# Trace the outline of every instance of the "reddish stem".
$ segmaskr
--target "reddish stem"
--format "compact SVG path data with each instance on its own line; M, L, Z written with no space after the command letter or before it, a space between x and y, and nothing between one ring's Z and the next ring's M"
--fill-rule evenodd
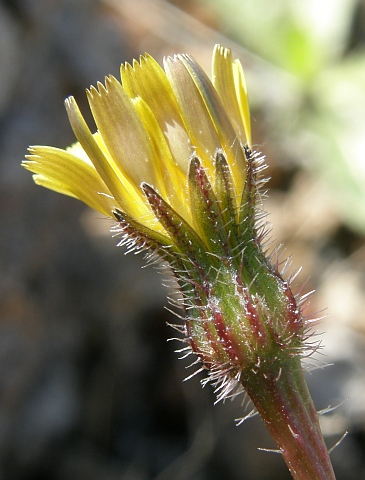
M294 479L299 480L336 480L319 424L318 415L315 409L305 381L299 358L292 358L281 364L281 368L277 369L274 362L269 369L264 372L260 370L245 377L242 383L278 447L281 451L284 459Z

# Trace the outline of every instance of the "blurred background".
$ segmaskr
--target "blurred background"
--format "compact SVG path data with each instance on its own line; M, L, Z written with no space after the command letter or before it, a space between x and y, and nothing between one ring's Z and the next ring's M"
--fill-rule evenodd
M307 375L316 408L339 407L320 418L329 449L348 431L348 435L331 455L338 480L360 480L365 478L365 158L365 2L361 0L180 0L0 0L0 461L0 479L23 480L270 480L290 478L280 456L257 449L274 447L259 418L252 419L237 428L234 420L246 415L240 399L215 406L212 387L201 389L198 377L182 382L190 372L174 351L179 345L166 339L177 335L165 323L177 321L164 308L166 302L160 276L152 267L142 270L143 256L125 255L109 232L111 224L77 201L34 186L30 174L20 167L28 145L52 145L64 148L74 141L62 101L72 93L89 120L85 89L110 73L118 76L119 65L147 51L161 62L164 55L189 52L209 71L212 48L218 42L231 48L244 65L251 102L254 146L267 155L270 196L265 202L272 223L274 244L284 244L283 256L293 256L293 269L304 266L297 280L298 288L305 283L304 291L316 290L306 311L327 316L320 325L324 347L316 365L324 366Z

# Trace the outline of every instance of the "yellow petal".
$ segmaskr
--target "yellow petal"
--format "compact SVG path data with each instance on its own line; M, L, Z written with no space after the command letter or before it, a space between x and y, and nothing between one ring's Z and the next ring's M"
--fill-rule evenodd
M73 97L69 97L65 103L70 122L76 137L92 162L95 168L111 192L121 209L132 217L137 218L140 222L150 226L151 224L155 225L155 219L149 207L147 206L146 201L139 186L132 185L122 174L109 154L100 135L92 135L83 118Z
M77 198L96 210L107 216L111 217L113 208L115 208L116 203L110 192L102 180L93 166L79 158L66 151L52 147L47 147L35 146L29 148L30 155L28 155L22 165L37 175L33 176L36 183L61 193Z
M245 132L248 146L252 149L252 141L251 126L250 113L248 99L247 88L244 75L243 69L240 61L237 58L233 63L233 70L235 86L238 103Z
M146 182L158 188L156 176L153 168L155 156L147 134L131 100L124 91L120 83L113 77L108 77L105 82L107 86L98 83L99 91L93 87L87 92L91 110L99 131L108 151L116 164L131 183L138 187L142 182Z
M190 221L190 210L186 195L187 181L186 173L182 171L172 155L165 137L153 113L144 100L140 97L136 97L133 102L138 113L143 122L158 160L154 166L156 174L159 178L159 184L164 186L164 190L159 192L168 202L185 220Z
M217 132L208 112L203 99L192 77L184 64L182 55L173 57L164 58L164 65L167 76L171 84L176 97L183 120L196 152L201 159L204 165L208 170L210 178L213 179L214 175L213 161L216 150L221 148L221 143Z
M115 198L122 208L124 207L123 185L120 185L120 179L100 147L96 139L91 133L73 97L66 98L65 105L70 123L75 135L86 154L92 162L95 168Z
M189 161L193 151L189 136L185 129L174 93L164 71L160 66L149 54L140 57L140 62L134 61L133 66L126 64L121 66L121 76L123 87L130 98L141 97L149 106L166 138L170 150L174 158L176 163L187 174Z
M173 121L182 123L176 100L169 82L163 70L157 62L149 54L140 57L140 62L134 61L133 66L126 64L121 66L121 74L122 84L124 89L130 98L139 96L149 105L163 131L163 126L166 121Z
M237 135L243 144L251 144L250 132L246 132L247 124L247 120L245 115L249 114L247 100L247 96L242 98L242 92L245 92L245 83L242 84L243 77L239 76L242 71L238 70L240 64L234 66L230 49L216 45L213 52L212 69L212 78L213 84L219 95ZM237 95L237 89L239 95Z
M244 185L246 177L246 160L242 148L217 92L214 88L211 82L205 73L192 57L184 54L179 57L197 88L208 112L211 122L212 122L219 137L220 143L227 158L229 166L232 170L233 177L235 184L237 196L241 195ZM183 88L182 82L178 82L181 86ZM199 128L198 124L195 128Z

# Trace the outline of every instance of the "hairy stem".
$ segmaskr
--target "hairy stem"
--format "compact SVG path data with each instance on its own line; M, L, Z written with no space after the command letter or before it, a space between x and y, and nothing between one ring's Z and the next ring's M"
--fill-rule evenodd
M293 478L297 480L334 480L335 476L319 425L318 416L309 393L299 358L289 358L283 365L282 361L279 368L273 364L268 368L260 370L245 377L242 383L274 440L280 450Z

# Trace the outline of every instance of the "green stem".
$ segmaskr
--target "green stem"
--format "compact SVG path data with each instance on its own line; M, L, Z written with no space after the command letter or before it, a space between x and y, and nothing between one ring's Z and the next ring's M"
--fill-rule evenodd
M299 358L292 358L281 363L281 368L275 368L275 362L268 369L260 369L256 373L252 372L243 379L242 383L270 433L281 452L292 476L297 480L335 480L334 473L319 425L318 416L309 393Z

